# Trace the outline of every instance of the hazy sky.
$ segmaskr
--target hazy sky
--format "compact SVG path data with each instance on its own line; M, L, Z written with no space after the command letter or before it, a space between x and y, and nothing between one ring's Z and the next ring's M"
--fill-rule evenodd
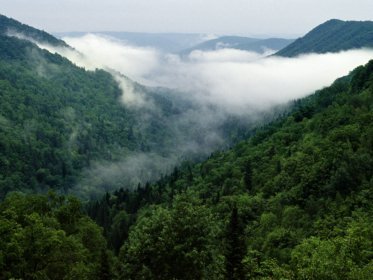
M172 32L259 35L277 35L288 36L301 35L317 25L331 18L337 18L347 20L373 20L373 0L0 0L1 13L38 28L51 32L82 31L123 31L146 32Z

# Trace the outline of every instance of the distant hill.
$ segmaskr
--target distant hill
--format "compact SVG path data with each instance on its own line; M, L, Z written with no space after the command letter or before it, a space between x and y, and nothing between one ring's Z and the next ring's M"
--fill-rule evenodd
M123 41L129 44L142 47L151 47L166 52L176 53L184 49L189 48L206 40L206 38L209 36L205 34L191 33L153 33L131 32L89 32L92 34L112 37ZM83 36L87 34L86 32L69 32L65 33L56 33L55 35L59 37L78 37Z
M182 51L182 54L186 54L190 53L195 50L208 51L224 48L230 48L248 51L252 51L262 53L269 49L272 50L277 50L281 49L285 47L295 40L289 39L273 38L265 39L261 39L245 37L235 36L223 36L218 38L206 41L195 46L191 48L186 49Z
M319 53L336 52L350 49L366 47L373 47L373 21L344 21L333 19L318 26L312 30L303 37L298 39L275 54L279 56L292 57L306 53Z

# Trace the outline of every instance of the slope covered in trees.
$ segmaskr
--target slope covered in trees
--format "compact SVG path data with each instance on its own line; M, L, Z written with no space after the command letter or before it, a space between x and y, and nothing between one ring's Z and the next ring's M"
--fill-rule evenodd
M52 188L65 191L75 184L81 170L89 166L93 160L103 160L114 161L127 155L132 151L147 151L160 152L166 149L160 139L168 140L172 131L166 131L164 120L177 113L174 109L176 98L172 101L159 90L151 93L139 85L132 84L147 93L159 110L150 117L125 107L121 101L122 92L112 75L102 70L89 71L79 68L60 56L40 49L28 41L0 34L0 170L0 198L12 190L32 191ZM156 151L154 143L160 144Z
M131 192L121 189L88 206L88 214L103 227L111 249L119 253L118 273L122 278L135 279L258 279L369 279L373 272L372 240L373 234L372 208L373 142L373 60L365 66L357 68L349 76L339 79L332 85L299 102L296 110L288 116L257 130L255 135L226 152L217 152L206 161L195 166L185 165L157 183L140 186L137 191Z
M68 198L51 193L47 195L26 195L11 192L0 204L0 279L17 279L371 279L373 272L373 212L372 205L373 169L373 60L328 87L303 100L299 100L289 115L252 132L253 136L229 150L212 154L208 160L196 165L185 163L157 182L139 185L137 190L129 191L126 182L120 182L122 188L84 206L75 198ZM40 49L30 42L0 34L0 195L16 190L68 189L79 177L79 172L97 159L113 160L132 151L153 150L163 138L159 152L175 139L164 123L180 114L180 106L163 92L152 91L147 93L161 110L143 119L134 111L120 104L121 91L110 74L102 70L86 71L71 64L68 60Z
M9 194L0 205L0 278L48 279L370 279L373 272L372 240L373 235L372 186L373 146L372 114L373 82L373 60L367 66L358 68L349 76L339 79L330 87L317 92L309 98L299 101L298 108L288 116L257 130L255 135L226 152L217 152L206 161L193 166L187 164L156 183L143 186L132 192L121 189L85 207L88 213L103 229L94 224L82 211L82 207L77 199L61 197L55 194L35 195Z
M117 188L121 180L136 183L157 178L181 158L193 159L204 157L223 142L228 145L237 139L241 139L253 122L235 117L226 119L207 128L204 122L199 124L195 112L206 110L199 104L167 89L145 87L132 81L117 73L110 73L103 70L88 71L75 65L63 57L40 48L32 42L40 42L69 48L65 43L48 34L0 15L0 168L0 199L9 191L18 190L28 192L45 191L51 188L63 192L68 191L74 186L79 194L86 197ZM131 91L137 92L147 106L137 107L123 101L122 97ZM122 169L130 169L125 179L110 175L102 178L100 171L107 167L119 166L117 174L123 173ZM125 161L130 155L139 164L128 167ZM126 82L126 87L120 88L116 79ZM210 134L217 135L216 140L209 138ZM208 108L208 113L214 113L214 108Z
M343 21L334 19L326 22L318 26L312 30L303 37L298 39L291 44L277 52L276 55L288 57L293 57L301 54L312 53L318 53L337 52L352 49L366 47L373 47L373 21Z

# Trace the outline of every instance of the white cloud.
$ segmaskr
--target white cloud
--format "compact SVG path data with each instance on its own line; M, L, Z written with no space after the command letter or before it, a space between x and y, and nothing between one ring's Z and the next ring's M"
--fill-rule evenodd
M231 113L240 113L252 110L263 110L290 100L300 98L312 93L316 90L329 85L337 78L347 74L356 67L367 62L373 58L373 50L369 49L350 50L338 53L316 54L308 54L293 58L287 58L272 56L267 57L271 50L264 54L224 48L213 51L194 51L186 57L182 57L172 54L162 54L155 49L132 46L120 41L105 37L90 34L77 38L64 38L65 41L79 52L64 49L54 50L67 57L78 65L91 69L100 68L117 71L134 80L147 85L170 87L186 92L201 102L218 106ZM142 93L134 92L129 83L117 78L124 92L123 99L126 104L140 106L145 106L146 102L142 99Z
M204 52L192 53L187 60L179 60L174 57L168 60L165 68L152 78L164 86L181 88L194 92L196 97L209 103L220 106L232 113L237 112L247 112L249 108L262 109L268 109L273 105L277 105L288 101L306 96L321 88L329 85L336 79L347 74L356 67L367 62L373 58L373 50L366 49L324 54L310 54L292 58L285 58L272 56L263 58L258 54L228 49L224 49L211 52Z
M113 69L135 80L145 84L169 87L190 92L199 100L223 107L230 112L247 112L249 108L262 109L267 109L271 106L287 102L292 99L300 98L330 84L337 78L346 74L354 68L369 61L373 56L373 51L366 49L345 51L338 53L316 54L309 54L293 58L285 58L272 56L266 57L269 53L261 54L233 49L221 49L214 51L195 51L185 58L170 54L162 55L157 50L132 46L110 39L91 34L78 38L64 38L66 42L84 55L82 56L70 53L66 56L77 64L90 68L97 68ZM127 101L131 103L137 97L132 93L127 96ZM141 105L140 101L135 103ZM127 85L124 89L128 89Z
M63 38L68 44L84 55L84 61L75 61L74 57L71 58L76 63L89 68L96 68L113 69L120 72L133 79L139 80L145 75L152 72L159 64L159 54L155 49L130 46L118 40L111 39L96 35L89 34L82 37L75 38L71 37Z
M143 83L177 89L174 94L184 94L186 98L191 100L193 105L178 114L163 119L163 129L172 137L172 141L155 143L162 153L134 153L125 157L122 161L115 163L99 162L84 172L82 181L78 187L79 191L90 193L104 186L119 187L115 185L123 179L131 184L156 178L162 172L166 172L181 160L190 158L193 154L206 155L228 143L230 139L223 135L221 126L234 114L248 127L256 121L256 117L273 106L283 104L293 99L301 98L323 87L330 85L335 79L344 75L359 65L364 64L373 58L373 50L364 49L325 54L310 54L292 58L274 57L276 56L265 57L261 54L232 49L222 49L207 52L196 51L185 57L173 54L162 54L156 50L131 46L122 42L94 35L88 35L80 38L65 38L66 42L76 49L58 49L47 46L41 46L52 52L58 52L79 65L88 69L103 68L112 72L123 92L122 99L123 103L136 109L140 108L138 116L141 129L150 125L149 119L158 114L157 109L144 92L139 92L136 86L126 76Z

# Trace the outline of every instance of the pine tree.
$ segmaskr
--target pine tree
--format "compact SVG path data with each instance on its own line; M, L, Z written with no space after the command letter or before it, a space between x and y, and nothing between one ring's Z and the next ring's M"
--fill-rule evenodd
M244 279L242 261L245 254L245 245L243 239L243 228L238 215L238 210L236 206L233 206L229 223L227 228L226 235L226 249L225 253L226 279L233 280L240 279Z

